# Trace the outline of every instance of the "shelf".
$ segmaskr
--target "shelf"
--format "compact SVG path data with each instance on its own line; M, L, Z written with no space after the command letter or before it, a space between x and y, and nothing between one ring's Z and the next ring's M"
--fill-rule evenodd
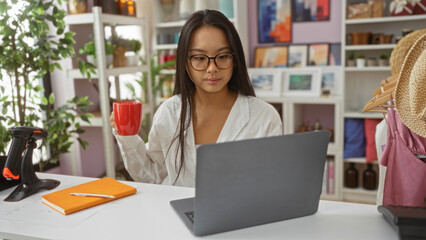
M160 74L171 75L173 75L177 72L176 71L175 69L161 69L160 72Z
M367 67L346 67L345 70L347 72L365 72L376 71L374 72L381 71L389 71L390 73L390 66L377 66L371 67L365 66Z
M335 104L339 103L342 99L342 98L338 96L333 96L335 97L259 97L262 99L267 102L276 103L281 103L285 101L288 102L299 104Z
M374 198L377 194L377 191L375 190L367 190L360 187L358 188L348 188L344 187L343 189L343 193L346 194L359 194L369 196L374 196Z
M107 69L106 71L106 75L109 76L117 76L125 74L132 74L140 72L146 72L148 71L148 67L149 66L145 65L144 66L140 66L124 67ZM85 78L81 73L79 69L73 69L68 71L68 76L75 79L76 78ZM95 68L95 74L92 74L92 78L97 78L97 71Z
M82 118L78 117L77 116L77 121L79 122L82 127L101 127L103 126L103 122L100 110L97 111L91 112L90 112L93 116L94 117L90 118L90 124L80 119Z
M426 14L422 14L424 15L401 16L395 16L376 18L369 18L357 19L353 19L345 20L345 23L349 25L350 24L362 24L381 23L395 22L408 21L421 21L426 20Z
M357 112L345 112L344 115L345 118L362 118L362 119L366 118L379 119L383 119L383 114L379 113L365 112L367 113Z
M349 45L345 46L345 50L381 50L388 49L390 50L395 48L396 44L368 44L366 45Z
M177 49L177 44L159 44L161 45L157 45L153 48L156 50L166 50L173 49Z
M186 20L179 20L181 21L177 21L167 22L158 23L154 26L157 28L168 28L183 27L184 23L185 25Z
M100 20L103 24L118 25L142 25L146 24L146 23L145 19L119 15L111 14L102 14L99 16L101 16ZM67 25L93 24L95 19L93 13L85 13L81 14L74 14L65 16L64 20Z
M344 162L354 163L358 163L367 164L366 159L363 157L359 157L361 158L348 158L344 159ZM378 163L377 159L376 161L370 162L373 164L378 164Z

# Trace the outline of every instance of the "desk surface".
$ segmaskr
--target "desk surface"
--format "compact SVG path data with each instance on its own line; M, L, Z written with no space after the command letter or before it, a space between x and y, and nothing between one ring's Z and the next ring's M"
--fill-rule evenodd
M62 184L54 190L40 192L22 201L13 203L2 201L14 188L0 192L0 238L13 239L152 239L195 239L172 209L169 203L172 200L194 196L194 188L188 188L130 182L125 182L137 188L138 192L134 195L64 216L41 203L41 195L92 180L94 179L90 178L38 173L39 178L48 178L60 180ZM383 239L390 240L397 239L397 235L387 223L374 205L370 205L327 201L320 201L319 211L315 215L242 229L203 237L205 239L339 239Z

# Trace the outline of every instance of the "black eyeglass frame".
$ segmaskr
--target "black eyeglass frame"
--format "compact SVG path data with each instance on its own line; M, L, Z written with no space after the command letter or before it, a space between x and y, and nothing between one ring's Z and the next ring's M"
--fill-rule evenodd
M218 54L214 57L210 57L204 54L197 54L189 56L188 59L191 61L189 61L192 68L197 71L203 71L207 69L210 64L210 60L213 59L216 66L220 69L226 69L232 66L232 64L229 66L225 68L223 68L219 67L216 61L216 59L219 55L224 54L229 54L233 57L232 62L234 58L234 53L230 52L223 52ZM192 64L192 63L191 59L197 56L204 56L208 59L207 66L203 69L200 70L195 68Z

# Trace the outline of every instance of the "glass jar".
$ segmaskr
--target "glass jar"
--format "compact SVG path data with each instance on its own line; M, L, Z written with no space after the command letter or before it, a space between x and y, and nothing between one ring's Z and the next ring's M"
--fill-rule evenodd
M373 165L370 163L371 164L367 164L367 168L363 173L363 188L369 190L375 190L377 186L376 173L373 169Z
M350 188L357 188L358 186L358 171L355 166L355 163L351 163L348 165L350 165L348 169L346 169L345 174L345 187Z

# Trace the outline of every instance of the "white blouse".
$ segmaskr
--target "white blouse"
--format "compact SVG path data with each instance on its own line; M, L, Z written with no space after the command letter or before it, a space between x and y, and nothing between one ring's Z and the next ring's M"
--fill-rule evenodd
M172 184L176 178L179 169L176 160L180 161L180 148L177 154L178 147L178 140L172 142L178 129L181 105L180 95L175 95L164 102L155 113L151 130L148 137L148 143L145 144L139 136L121 136L113 130L123 157L124 164L131 177L136 181L152 183L157 183ZM278 113L273 106L257 98L248 96L238 95L237 99L233 106L218 138L217 142L223 142L262 137L279 135L283 134L282 122ZM175 185L190 187L195 187L196 151L192 121L185 133L185 155L184 164Z

